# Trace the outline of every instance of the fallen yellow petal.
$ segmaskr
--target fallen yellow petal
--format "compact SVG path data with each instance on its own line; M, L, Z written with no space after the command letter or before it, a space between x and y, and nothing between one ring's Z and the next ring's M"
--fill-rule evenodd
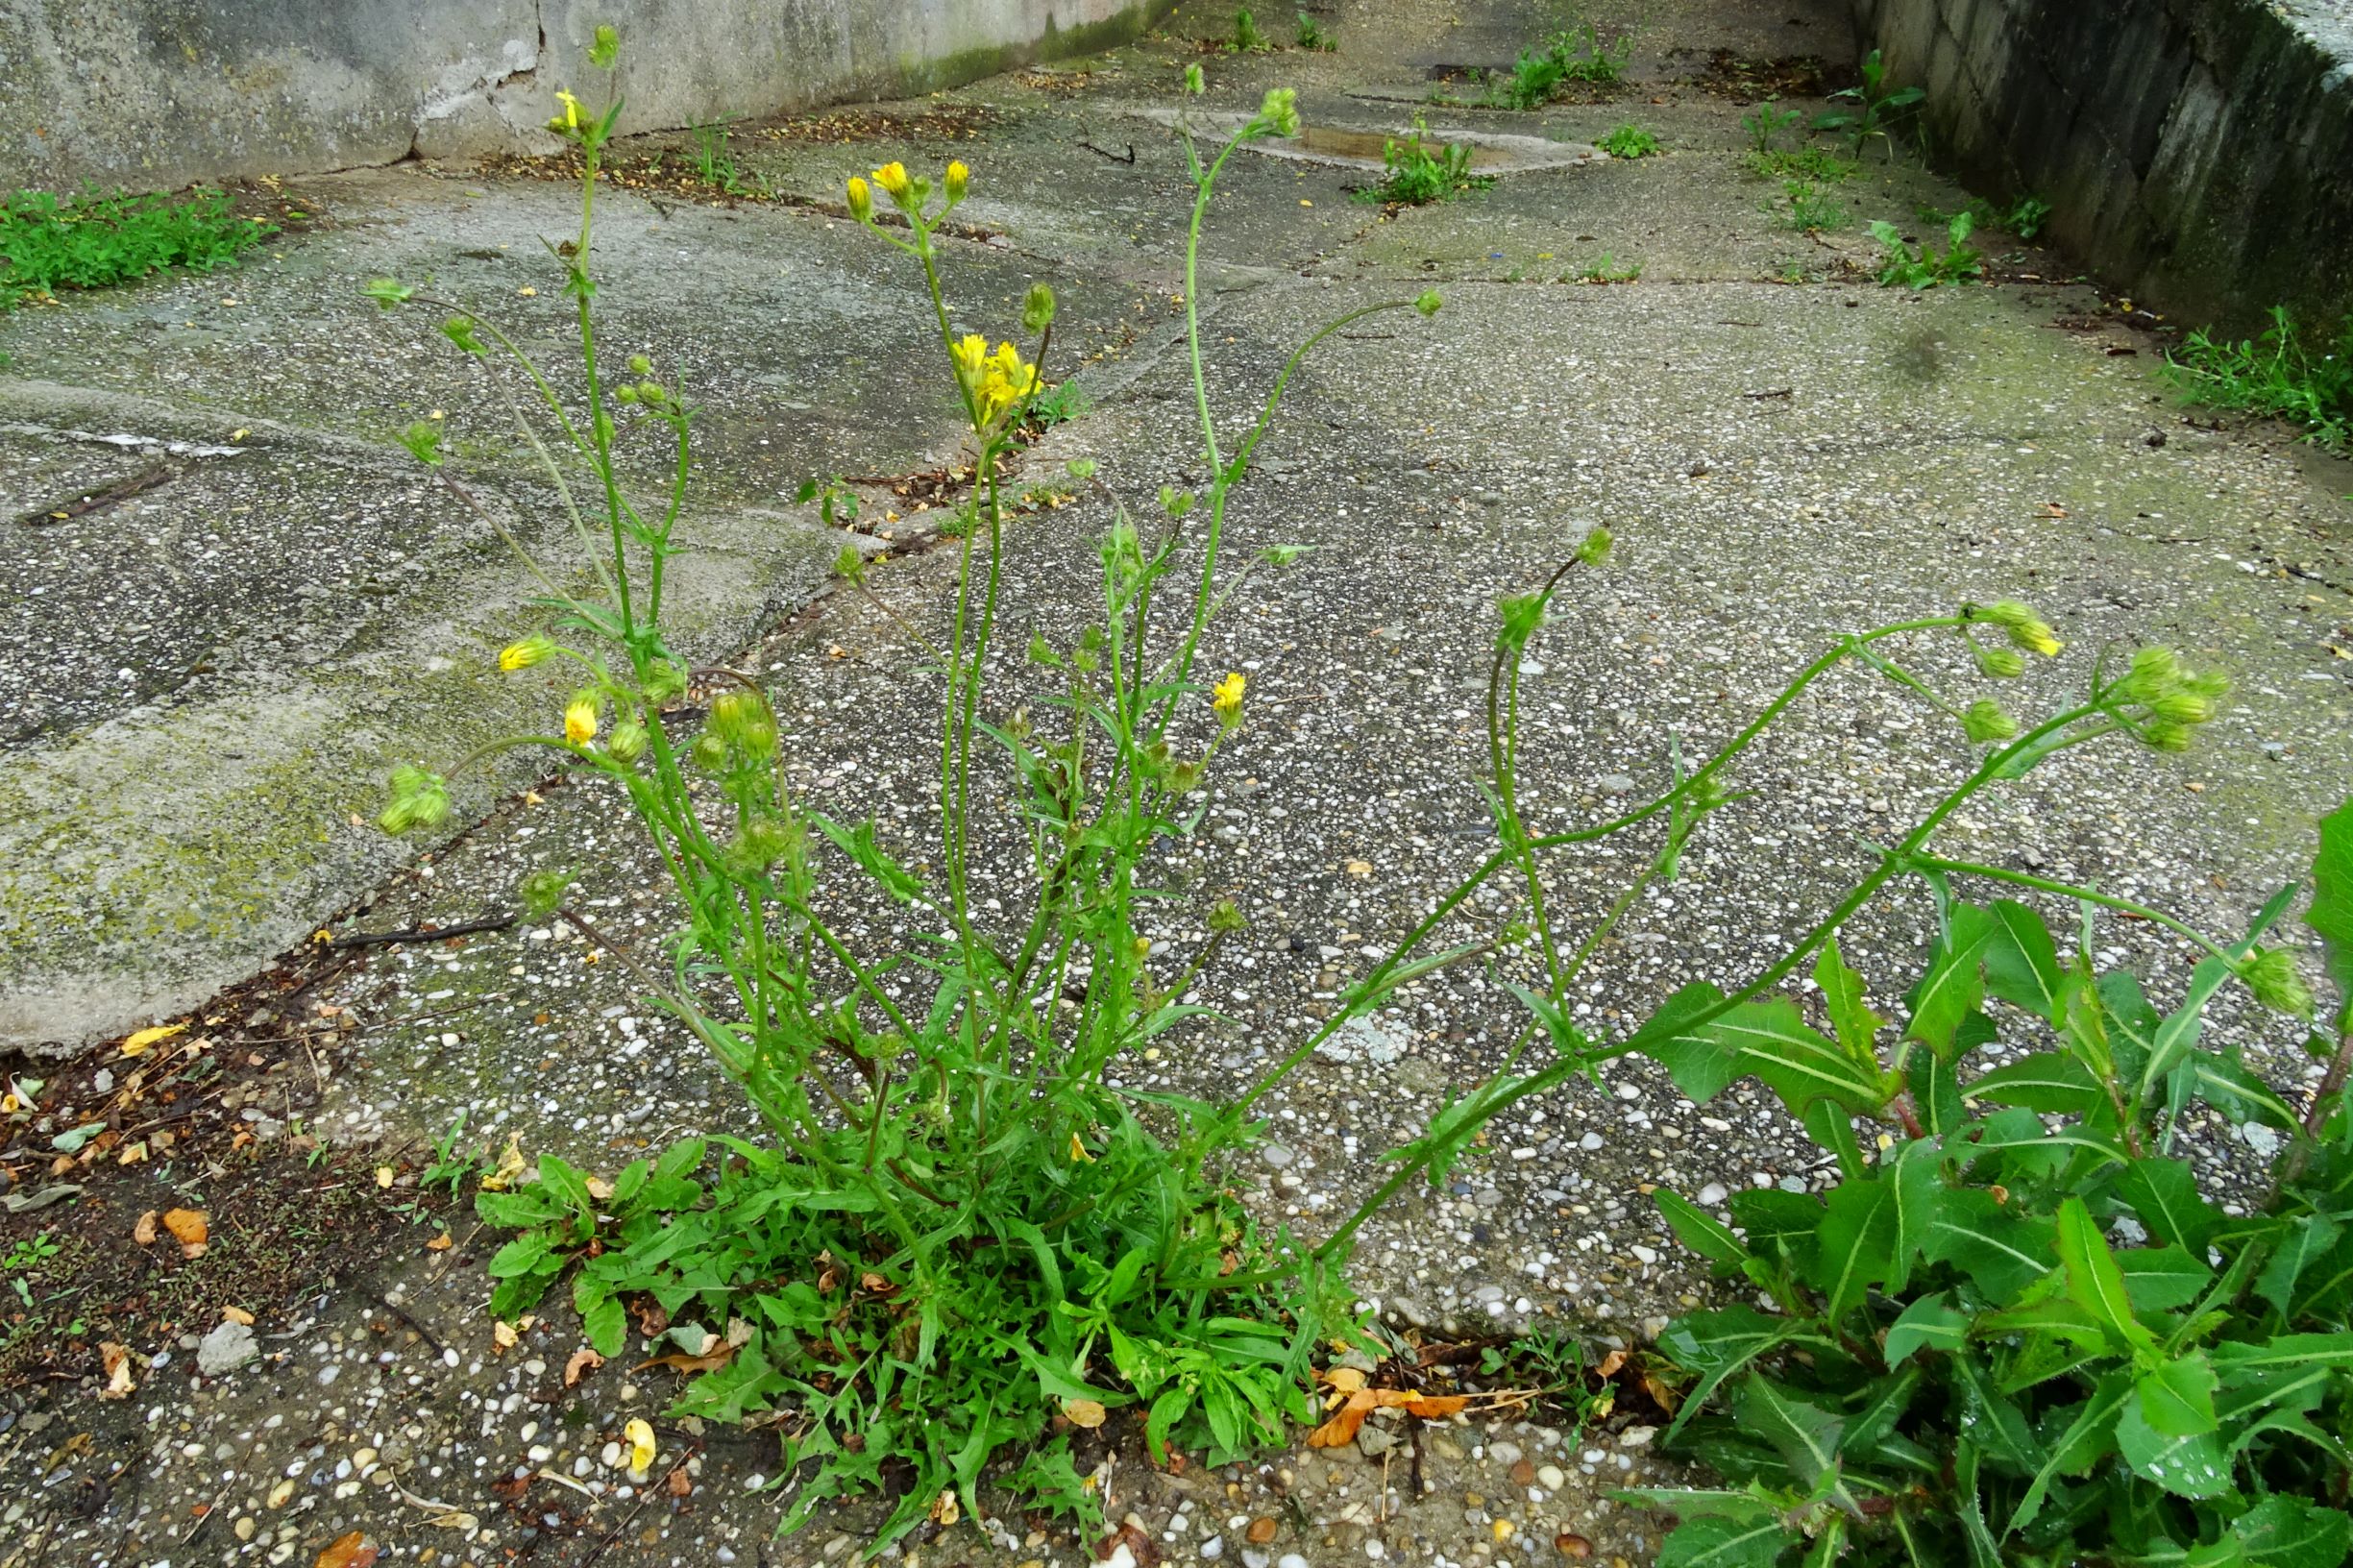
M181 1034L187 1028L186 1021L138 1030L124 1040L121 1053L126 1056L135 1056L141 1054L159 1041Z
M630 1470L641 1474L647 1470L656 1456L657 1449L653 1432L649 1422L642 1418L631 1418L625 1427L625 1435L630 1445Z

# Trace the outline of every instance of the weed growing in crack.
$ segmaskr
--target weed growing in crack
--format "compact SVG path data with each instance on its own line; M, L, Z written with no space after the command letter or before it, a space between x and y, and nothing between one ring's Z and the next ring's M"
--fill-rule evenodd
M1258 53L1270 51L1275 46L1259 30L1252 12L1247 7L1235 12L1233 35L1226 47L1230 53Z
M821 478L814 477L803 481L793 498L797 504L818 503L823 521L827 527L849 527L855 524L860 514L861 502L857 493L843 482L839 476L830 475Z
M1742 166L1749 173L1759 178L1797 179L1823 184L1839 183L1851 179L1859 170L1858 164L1820 147L1804 146L1787 150L1752 150L1742 155Z
M1752 153L1760 158L1776 152L1776 143L1782 134L1795 130L1803 120L1802 111L1781 108L1777 100L1769 98L1760 103L1748 114L1742 117L1741 124L1750 135Z
M2284 419L2303 427L2308 440L2336 453L2353 448L2353 315L2346 316L2332 342L2302 331L2285 307L2273 307L2269 326L2257 339L2233 342L2202 331L2191 332L2179 350L2169 352L2162 375L2187 401L2204 405Z
M1883 286L1902 286L1917 290L1943 285L1956 285L1983 275L1983 255L1968 243L1976 220L1966 210L1952 217L1947 227L1947 246L1941 253L1925 241L1910 245L1891 223L1875 220L1869 227L1870 235L1883 247L1882 263L1875 278Z
M1636 159L1656 154L1661 150L1661 143L1655 135L1631 123L1627 123L1617 127L1596 141L1597 147L1611 158L1623 159Z
M247 252L279 230L273 224L235 215L231 198L219 192L200 190L184 197L103 192L93 185L72 198L21 189L0 203L0 314L30 299L53 295L61 289L91 289L118 284L169 269L209 272L236 266Z
M1860 63L1861 83L1830 94L1835 99L1848 100L1855 107L1820 115L1814 123L1815 129L1842 133L1850 139L1852 156L1859 158L1866 143L1875 136L1885 141L1893 158L1895 127L1906 112L1924 101L1924 91L1916 86L1893 89L1886 87L1886 68L1879 50L1873 49Z
M1305 10L1295 12L1296 32L1295 39L1298 48L1311 52L1335 52L1337 46L1332 37L1312 14Z
M1837 230L1852 222L1850 212L1822 187L1811 181L1794 179L1783 182L1783 190L1786 208L1779 209L1784 227L1803 233Z
M1494 177L1472 174L1473 149L1465 143L1430 142L1428 126L1416 115L1413 133L1404 139L1388 138L1384 146L1385 178L1376 184L1356 191L1357 200L1398 206L1413 206L1448 200L1463 193L1487 189L1495 184Z
M1525 110L1542 108L1572 83L1607 86L1621 82L1629 60L1627 37L1605 44L1594 24L1586 23L1576 34L1560 33L1542 45L1522 50L1509 72L1491 82L1487 101L1490 105Z
M1644 271L1640 262L1619 263L1614 254L1605 252L1595 261L1570 274L1564 274L1562 280L1591 284L1619 284L1636 282Z

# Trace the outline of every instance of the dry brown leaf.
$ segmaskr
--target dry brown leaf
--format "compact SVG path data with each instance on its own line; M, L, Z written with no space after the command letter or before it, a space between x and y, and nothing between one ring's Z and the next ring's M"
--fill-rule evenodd
M565 1366L563 1378L564 1385L568 1387L576 1385L584 1375L601 1367L604 1362L604 1358L590 1347L582 1347L574 1353Z
M501 1351L512 1348L519 1342L519 1333L514 1325L502 1319L495 1319L493 1325L492 1335L495 1349Z
M506 1191L527 1168L527 1163L521 1151L519 1134L510 1134L508 1145L502 1154L493 1172L483 1177L478 1184L481 1190Z
M98 1397L107 1400L116 1400L129 1396L135 1388L131 1367L131 1354L127 1346L117 1343L106 1342L101 1345L102 1363L109 1382Z
M314 1568L372 1568L380 1554L379 1548L366 1542L363 1531L354 1531L334 1540L322 1550L315 1560Z
M1367 1375L1359 1367L1337 1366L1318 1374L1320 1380L1333 1389L1344 1395L1353 1393L1364 1387Z
M224 1319L229 1322L250 1327L256 1322L255 1314L235 1305L226 1305L221 1311Z
M685 1464L682 1462L670 1471L665 1482L668 1492L674 1497L682 1498L689 1496L694 1488L693 1479Z
M184 1256L191 1259L204 1255L208 1241L208 1221L205 1212L186 1209L175 1209L163 1213L162 1224L182 1245Z
M1374 1401L1365 1390L1350 1396L1340 1409L1311 1433L1307 1443L1312 1448L1333 1448L1345 1446L1353 1441L1366 1415L1374 1407Z
M427 1250L439 1251L449 1250L453 1244L453 1237L446 1231L438 1234L425 1243Z
M1603 1378L1607 1378L1615 1374L1628 1360L1628 1352L1622 1348L1611 1350L1596 1367L1596 1373Z
M608 1200L613 1196L615 1189L611 1183L600 1177L590 1176L583 1183L585 1188L591 1198L601 1202Z
M1660 1409L1670 1413L1675 1411L1681 1396L1679 1392L1656 1379L1646 1371L1641 1376L1640 1380L1643 1389Z
M159 1238L159 1213L151 1210L143 1213L135 1223L133 1232L133 1238L136 1244L143 1246L151 1245Z
M1090 1430L1100 1429L1107 1419L1107 1409L1100 1402L1086 1398L1066 1398L1062 1403L1062 1412L1073 1425Z
M896 1286L884 1276L870 1271L861 1274L861 1285L868 1292L877 1295L887 1295L895 1290Z
M727 1365L735 1352L734 1347L723 1344L703 1355L688 1355L682 1352L670 1353L636 1364L633 1370L641 1370L657 1366L670 1367L688 1375L713 1371Z

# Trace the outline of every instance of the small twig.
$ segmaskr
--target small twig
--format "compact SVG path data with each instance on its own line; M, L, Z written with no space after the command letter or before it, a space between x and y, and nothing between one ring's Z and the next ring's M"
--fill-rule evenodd
M1078 144L1081 148L1094 153L1111 161L1134 165L1137 161L1136 146L1133 142L1126 143L1126 151L1124 157L1096 146L1090 140L1082 139Z
M341 949L379 944L429 942L489 931L502 931L516 924L521 916L511 915L492 917L444 927L414 926L380 933L365 933L333 940L320 945L329 949Z
M376 1298L380 1305L405 1324L439 1356L445 1356L448 1348L419 1320L388 1296L379 1293Z
M610 1532L582 1561L578 1568L590 1568L618 1536L628 1529L651 1500L650 1495L641 1497L636 1508ZM542 1470L541 1475L550 1474Z

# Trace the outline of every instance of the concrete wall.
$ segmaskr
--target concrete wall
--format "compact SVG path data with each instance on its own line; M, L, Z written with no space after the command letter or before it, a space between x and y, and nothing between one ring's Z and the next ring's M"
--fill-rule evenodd
M0 185L69 186L85 179L161 189L203 180L354 167L415 156L458 157L550 146L542 129L559 86L600 101L584 53L598 23L621 30L625 130L667 129L725 115L767 114L852 98L906 94L974 78L1032 59L1100 48L1138 33L1169 0L7 0L0 4Z
M2307 320L2334 320L2353 306L2353 0L1853 0L1865 45L1881 47L1895 81L1924 86L1932 155L1982 189L2007 196L2036 194L2053 205L2049 233L2106 282L2176 317L2243 328L2278 302Z

